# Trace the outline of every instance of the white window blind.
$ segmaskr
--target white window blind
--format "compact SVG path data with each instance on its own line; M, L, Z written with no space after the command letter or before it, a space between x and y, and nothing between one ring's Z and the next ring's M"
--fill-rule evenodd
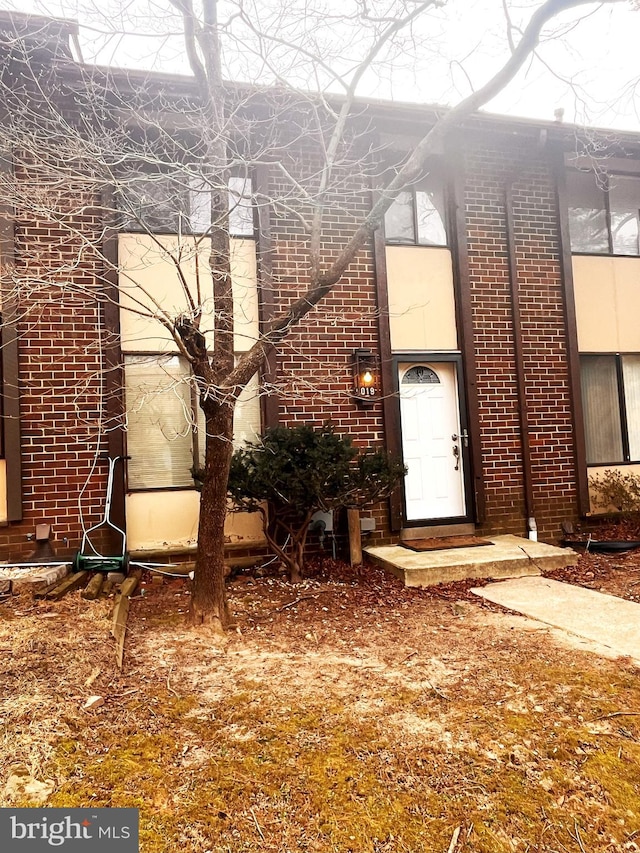
M128 356L125 365L125 397L127 417L127 453L131 458L128 464L129 487L133 489L179 487L189 487L194 484L190 471L193 464L193 421L191 401L191 384L186 363L177 356Z
M591 464L604 464L623 461L623 454L619 394L615 356L585 356L581 360L581 379L585 428L587 462Z
M192 488L194 484L191 469L204 461L205 435L204 416L194 397L187 361L176 355L146 355L142 356L127 356L125 362L125 398L127 417L127 451L130 458L128 465L128 484L130 489ZM256 375L241 392L234 414L234 447L256 440L260 433L259 379Z
M233 440L234 450L250 442L254 442L260 437L261 423L259 396L259 381L256 374L249 382L239 396L234 413L234 436ZM206 433L204 415L199 407L197 417L199 465L204 462L205 444Z

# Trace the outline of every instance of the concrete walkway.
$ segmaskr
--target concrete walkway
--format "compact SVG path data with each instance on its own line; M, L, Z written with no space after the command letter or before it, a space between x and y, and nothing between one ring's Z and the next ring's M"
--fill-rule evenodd
M598 645L607 656L628 656L640 665L640 605L611 595L541 577L524 577L472 589L473 593L485 599Z

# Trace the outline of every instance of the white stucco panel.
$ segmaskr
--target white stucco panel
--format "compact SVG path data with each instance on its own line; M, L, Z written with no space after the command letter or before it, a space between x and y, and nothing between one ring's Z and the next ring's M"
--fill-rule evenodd
M175 350L176 346L169 331L162 323L193 311L192 303L202 309L201 328L211 346L213 342L214 308L211 276L208 267L209 239L190 236L134 234L119 234L118 245L120 316L122 347L126 352L158 352ZM234 348L236 352L247 351L257 338L259 331L256 252L253 239L232 239L230 243L235 327Z
M408 246L386 246L386 254L391 344L393 350L457 350L457 338L451 254L449 248Z

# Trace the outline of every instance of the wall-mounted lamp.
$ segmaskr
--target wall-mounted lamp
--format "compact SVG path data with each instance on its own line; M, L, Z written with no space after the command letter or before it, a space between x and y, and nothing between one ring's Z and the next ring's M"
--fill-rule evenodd
M369 407L380 398L380 371L377 357L368 349L356 349L353 354L354 396L361 407Z

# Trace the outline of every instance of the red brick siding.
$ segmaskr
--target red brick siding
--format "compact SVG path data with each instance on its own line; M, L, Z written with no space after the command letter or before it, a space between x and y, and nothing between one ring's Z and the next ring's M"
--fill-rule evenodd
M79 499L85 524L89 526L98 520L104 507L105 464L101 461L92 469L96 454L107 448L101 436L103 409L103 355L101 349L101 308L93 294L100 285L100 261L87 243L100 234L99 214L79 188L70 187L64 195L52 194L49 198L56 213L47 216L43 195L38 195L38 211L29 208L17 209L15 227L15 283L20 295L19 370L23 479L23 521L0 529L0 552L4 558L23 558L33 550L35 543L26 539L41 521L53 524L54 546L59 553L78 549L82 532ZM21 193L29 194L30 176L24 168L17 166L16 175ZM60 286L68 282L67 293L62 299ZM75 228L86 240L74 237ZM59 214L65 218L62 225L57 221ZM62 540L68 538L67 549Z
M562 520L577 515L571 415L564 322L563 296L557 236L558 228L554 189L544 154L535 140L475 136L466 155L466 212L474 342L477 360L479 405L487 521L483 531L525 534L526 526L518 395L514 353L504 197L506 180L513 181L515 235L521 307L524 370L528 404L535 510L540 537L558 539ZM279 377L283 391L280 406L282 423L310 421L320 424L329 417L363 445L380 441L383 429L381 407L363 412L349 399L351 350L361 346L376 348L377 329L372 250L368 246L328 298L294 330L279 354ZM305 237L298 223L282 217L273 217L273 264L277 303L282 305L299 294L308 281ZM332 257L348 236L354 218L329 213L325 242L326 258ZM386 507L375 510L380 534L389 535ZM352 212L365 211L369 200L365 189Z
M280 421L284 426L308 422L319 426L330 419L337 431L351 436L359 447L382 447L384 442L381 402L369 409L360 408L352 398L352 354L355 349L366 348L379 353L378 319L372 239L360 252L343 277L327 297L294 328L281 347L278 357L278 384L280 392ZM282 308L302 294L309 284L309 260L307 238L298 222L282 215L272 215L272 261L276 308ZM371 196L366 177L346 181L341 195L327 209L322 249L323 263L329 265L345 245L359 218L364 216L369 208ZM366 538L372 543L389 534L386 502L363 510L362 514L376 517L376 532ZM275 192L282 191L284 187L276 185Z
M515 175L514 207L526 383L530 410L529 422L537 520L541 538L557 539L562 519L576 516L575 476L554 191L542 151L532 142L475 138L466 159L466 212L468 227L470 280L487 508L485 531L525 533L521 449L511 315L503 185ZM0 530L0 546L11 544L11 556L26 555L34 546L25 539L39 521L53 521L57 540L68 536L71 550L77 547L81 533L77 500L92 471L94 453L105 446L98 438L103 414L100 336L97 309L90 289L100 285L100 260L88 250L79 255L79 241L66 235L52 219L19 210L16 225L16 272L25 285L20 347L25 521ZM373 252L370 243L360 253L334 291L293 330L277 356L281 423L322 423L329 419L364 448L383 444L382 404L361 410L351 398L351 352L364 346L379 352ZM309 282L306 237L299 221L279 210L272 214L272 262L276 306L283 307L303 292ZM334 258L371 202L367 179L354 177L344 186L347 194L328 207L322 254L326 263ZM71 303L40 298L47 290L29 295L27 284L42 277L42 270L50 270L55 283L66 277L90 290ZM81 499L87 525L96 521L104 504L105 466L99 462ZM88 238L99 233L99 220L88 198L88 207L70 203L68 218ZM373 509L378 529L369 542L389 537L386 504ZM278 172L271 170L275 187Z
M529 418L535 511L540 537L552 540L561 536L561 521L577 516L577 502L571 407L555 195L545 156L535 140L503 140L502 144L486 139L476 139L474 149L466 156L466 204L474 335L478 372L478 386L487 507L486 531L525 533L523 478L518 404L513 343L504 198L505 181L513 181L513 209L520 301L524 369Z

